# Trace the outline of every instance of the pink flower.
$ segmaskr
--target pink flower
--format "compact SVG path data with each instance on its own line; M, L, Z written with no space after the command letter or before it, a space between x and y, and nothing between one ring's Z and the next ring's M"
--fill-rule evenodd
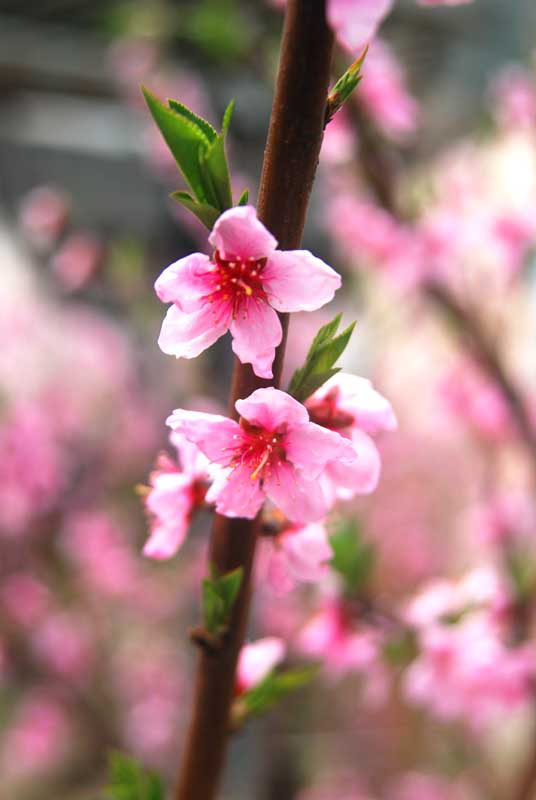
M510 413L505 399L501 392L480 370L478 366L468 359L463 359L453 366L440 383L439 390L442 398L449 410L456 418L464 421L477 433L489 441L500 441L507 437L510 430Z
M66 291L76 291L87 285L94 276L102 261L103 255L103 247L97 237L90 233L80 232L71 235L63 242L60 248L53 257L51 264L53 272Z
M153 471L150 477L151 489L145 500L145 506L151 517L151 534L143 549L145 556L157 559L168 559L176 553L184 541L193 513L204 502L207 480L207 459L196 446L177 433L171 433L170 440L180 455L181 467L163 452L157 461L157 469Z
M328 464L325 473L325 480L331 487L331 493L342 499L348 499L357 494L371 493L376 488L379 478L381 466L379 453L371 437L382 430L394 430L397 425L396 418L389 402L373 388L371 382L364 378L345 373L338 373L323 385L306 403L311 419L315 422L348 438L355 448L356 458L351 464L336 460Z
M240 424L226 417L178 409L167 419L167 424L198 446L211 462L221 468L212 472L214 481L206 497L208 502L215 502L218 513L231 517L255 518L266 496L293 522L312 522L324 517L328 509L328 502L321 488L320 478L328 462L336 460L348 465L355 460L355 452L350 442L336 433L310 422L306 408L286 393L273 388L257 389L246 399L238 400L235 406L241 417Z
M240 653L237 667L236 680L236 694L242 694L260 683L284 658L286 649L283 640L276 637L266 637L255 642L244 645Z
M411 665L405 676L405 691L410 700L426 707L436 716L442 719L463 719L476 730L495 717L498 712L522 707L531 701L536 662L531 645L509 646L505 623L509 619L504 613L508 603L508 597L499 576L493 569L482 567L474 570L457 582L443 580L431 582L411 603L406 613L406 619L415 626L420 650L419 656Z
M495 102L494 113L499 123L507 129L526 128L532 129L536 120L536 93L532 73L517 65L510 65L501 70L494 83L492 90Z
M233 350L242 363L251 363L256 375L271 379L275 348L281 343L282 331L277 312L311 311L321 307L332 299L341 282L339 275L306 250L282 251L276 250L277 242L257 218L254 207L247 206L233 208L223 213L215 224L208 241L215 248L212 258L198 252L181 259L166 269L156 281L155 289L161 301L173 303L164 320L158 343L164 352L180 357L195 358L230 329Z
M72 730L63 703L45 688L35 688L25 696L24 700L18 707L4 738L0 763L6 776L25 776L36 773L43 773L54 768L66 755L72 742Z
M394 0L329 0L327 8L328 21L341 45L352 53L357 54L374 36L383 19L391 9Z
M322 521L305 525L288 525L279 532L271 536L262 537L258 561L260 576L266 577L275 591L281 593L289 592L298 582L316 582L328 573L328 563L333 556L325 527Z
M382 646L383 634L370 626L361 623L355 610L343 601L328 600L322 608L306 625L300 633L297 640L298 648L308 656L321 659L325 673L332 679L339 679L350 673L362 673L367 676L366 699L371 703L376 703L384 698L387 685L385 670L382 660Z
M69 213L69 203L63 192L52 186L44 186L35 188L24 197L20 214L20 220L22 228L36 246L47 248L51 246L58 238L67 224Z
M417 102L408 91L404 70L389 46L384 42L376 39L371 46L365 61L362 81L359 87L358 99L363 105L374 121L385 134L395 140L403 139L414 133L418 125L420 108Z

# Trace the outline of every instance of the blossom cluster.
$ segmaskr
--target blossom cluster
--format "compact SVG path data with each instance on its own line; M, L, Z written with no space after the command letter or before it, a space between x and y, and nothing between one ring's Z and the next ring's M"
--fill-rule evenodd
M365 379L339 372L330 379L302 404L289 394L276 388L258 388L248 397L235 401L239 422L224 416L177 408L166 421L172 430L171 440L180 453L180 466L166 455L160 456L145 502L152 521L152 534L145 548L146 555L162 559L173 555L181 544L195 509L211 503L220 515L254 519L267 499L280 515L278 539L294 574L308 580L329 557L322 522L336 501L373 491L379 479L380 459L373 437L383 430L394 430L397 421L388 401ZM275 351L283 336L277 312L313 311L331 300L341 281L336 272L306 250L281 251L250 205L229 209L219 217L209 238L213 256L198 253L182 258L163 271L154 285L159 298L172 304L164 320L158 344L165 352L188 358L195 357L229 329L235 354L261 378L271 378ZM319 542L312 552L310 542Z

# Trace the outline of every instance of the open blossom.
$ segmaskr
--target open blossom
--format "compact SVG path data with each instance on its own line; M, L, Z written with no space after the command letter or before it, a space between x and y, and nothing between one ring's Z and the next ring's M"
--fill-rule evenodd
M163 452L157 462L156 469L151 473L150 480L151 488L145 499L145 506L151 518L151 534L144 547L144 554L155 559L169 558L175 554L184 541L193 513L204 501L208 479L207 470L208 461L196 446L177 433L171 433L170 440L179 453L181 466Z
M310 657L321 659L325 674L335 680L351 673L359 673L366 677L365 698L369 703L374 704L384 699L387 686L385 667L382 661L383 634L378 630L360 622L356 610L342 600L326 598L323 607L315 614L298 635L296 643L299 650Z
M482 567L473 571L457 582L445 580L431 582L411 603L406 613L407 620L416 627L420 653L405 675L405 692L411 701L429 708L433 714L441 719L463 719L476 729L490 721L501 711L509 711L526 705L532 698L532 684L536 668L536 661L530 645L510 646L504 624L508 601L507 593L497 573L491 568Z
M255 518L266 496L293 522L311 522L321 519L328 511L328 501L322 489L320 478L328 463L332 460L351 465L357 456L351 442L338 434L311 422L306 408L289 395L275 388L257 389L246 399L237 400L235 406L241 417L240 424L223 416L178 409L167 419L167 424L196 445L219 470L210 470L214 481L206 496L207 502L215 502L218 513L231 517Z
M252 206L231 208L222 214L215 224L208 240L214 249L212 257L197 252L181 259L166 269L156 281L155 290L161 301L173 303L164 320L158 343L164 352L180 357L195 358L229 330L232 336L232 349L242 363L250 363L258 377L271 378L275 349L282 341L282 327L276 312L312 311L321 307L332 299L341 282L339 275L323 262L305 250L281 251L276 249L278 243L258 219Z
M337 432L351 441L355 449L356 457L352 463L334 461L327 466L324 477L324 483L330 487L329 493L341 499L348 499L357 494L364 494L374 491L378 482L381 465L379 453L371 436L383 430L394 430L397 425L396 418L389 402L378 392L374 389L370 381L364 378L345 373L339 373L327 381L306 403L307 409L312 420L318 424Z
M247 691L260 683L285 657L286 648L282 639L275 637L266 637L255 642L246 644L241 649L237 666L236 681L236 693L240 694Z
M333 556L325 526L321 521L304 525L284 524L282 530L271 535L262 537L258 561L258 573L268 581L273 589L279 593L286 593L295 587L297 583L319 581L328 571L328 563Z

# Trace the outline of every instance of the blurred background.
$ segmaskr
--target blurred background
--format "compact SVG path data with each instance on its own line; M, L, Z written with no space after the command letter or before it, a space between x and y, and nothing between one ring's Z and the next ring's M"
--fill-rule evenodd
M185 630L198 619L198 591L210 516L200 514L180 555L165 563L141 555L148 528L143 489L159 450L168 447L164 419L176 407L224 409L233 361L226 338L194 362L165 357L156 344L164 309L151 288L161 269L189 252L207 249L206 230L168 197L182 180L141 99L141 82L162 98L175 97L218 126L229 99L237 101L228 144L236 197L245 187L255 199L271 105L282 21L281 3L239 0L39 0L0 0L0 742L1 800L82 800L100 796L110 748L131 753L172 780L189 712L193 655ZM292 320L287 372L298 366L317 328L339 310L359 323L344 368L373 379L398 412L399 431L380 440L385 472L377 494L345 506L340 515L355 522L375 559L366 592L386 608L400 610L433 579L455 580L484 564L512 579L503 559L505 549L532 562L534 464L502 394L481 371L465 341L462 325L422 291L432 279L450 292L489 335L535 419L534 342L536 211L536 105L533 68L536 10L534 0L481 0L456 8L427 8L399 0L367 57L357 100L328 128L304 244L345 276L345 286L332 308ZM441 714L427 694L403 688L410 657L383 666L374 660L358 659L342 674L326 676L238 736L226 779L225 797L291 800L430 800L517 797L508 790L530 751L532 716L529 692L502 692L499 703L485 724L465 701L455 713ZM303 658L296 634L322 606L325 590L306 587L283 593L260 585L251 636L282 635L293 658ZM335 66L339 75L354 58L339 46ZM530 644L530 624L521 640Z

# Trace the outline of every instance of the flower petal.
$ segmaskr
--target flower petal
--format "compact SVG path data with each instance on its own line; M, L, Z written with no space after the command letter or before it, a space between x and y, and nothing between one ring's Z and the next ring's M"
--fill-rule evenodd
M208 304L198 311L188 314L182 311L174 304L170 307L163 321L158 341L159 347L163 352L177 357L192 358L196 357L211 345L226 332L228 325L228 317L221 320L216 320L211 306Z
M188 441L192 442L198 446L211 462L225 465L229 463L242 435L241 429L237 422L224 416L180 409L176 409L166 420L166 424L174 430L184 435Z
M244 691L258 684L272 671L274 667L282 661L285 655L286 647L282 639L275 637L267 637L244 645L240 652L237 668L237 681L240 688Z
M253 370L257 376L264 378L273 378L272 365L275 355L275 348L282 342L282 327L276 312L266 303L260 300L253 299L241 308L236 318L231 320L230 327L232 338L232 349L242 363L251 363Z
M341 286L341 278L332 268L306 250L276 251L271 254L263 271L263 287L273 308L283 312L311 311L319 308L332 300L335 292Z
M336 402L338 408L349 413L353 416L355 425L373 436L382 430L395 430L397 426L397 420L390 403L384 396L374 389L372 383L368 379L347 373L341 372L329 379L311 398L312 403L323 398L336 388L338 390Z
M288 463L282 463L273 469L270 475L265 479L264 486L267 495L291 521L298 523L314 522L324 517L328 510L325 496L319 483L315 481L309 481Z
M302 472L305 478L309 480L317 478L328 462L335 460L344 464L351 463L356 460L356 454L351 442L338 433L322 427L314 423L307 423L288 432L283 443L287 459Z
M356 55L375 34L378 26L391 9L393 0L330 0L327 6L327 12L328 22L334 31L339 42L348 50Z
M341 499L349 499L357 494L368 494L374 491L378 483L381 470L381 462L379 453L373 440L364 432L358 429L352 429L352 441L357 457L352 463L345 463L335 460L328 464L325 476L331 485L332 497L337 497Z
M157 295L161 301L166 303L173 302L183 311L190 312L197 310L203 305L203 299L212 289L207 279L211 268L211 263L208 256L198 253L194 253L175 262L165 269L156 280L154 287Z
M224 212L217 220L209 237L210 244L219 251L223 258L228 259L234 257L242 259L253 258L257 259L269 256L277 245L277 241L258 219L255 208L251 205L232 208Z
M307 411L303 405L286 393L272 387L260 389L253 392L248 398L236 401L235 406L239 414L250 423L270 431L275 431L284 427L292 428L308 423L309 417Z
M321 579L327 570L327 563L331 560L333 553L329 543L325 526L321 523L314 523L282 533L281 546L286 556L289 570L295 579L301 581L316 581Z
M223 470L216 476L206 496L206 501L210 503L215 502L217 512L225 517L252 519L257 515L264 501L265 497L258 480L251 480L249 469L240 466L230 470Z

